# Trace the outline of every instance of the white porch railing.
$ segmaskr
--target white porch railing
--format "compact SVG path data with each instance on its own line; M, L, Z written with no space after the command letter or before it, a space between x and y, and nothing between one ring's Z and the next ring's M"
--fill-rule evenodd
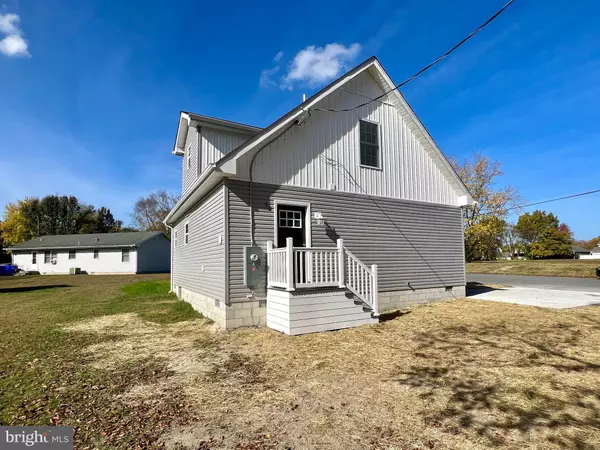
M378 287L377 266L373 264L370 268L360 261L357 257L344 247L343 240L338 238L337 248L325 247L293 247L293 238L287 238L285 248L274 248L271 240L267 244L267 287L279 287L291 291L297 289L323 287L332 287L347 288L372 309L374 315L378 316Z

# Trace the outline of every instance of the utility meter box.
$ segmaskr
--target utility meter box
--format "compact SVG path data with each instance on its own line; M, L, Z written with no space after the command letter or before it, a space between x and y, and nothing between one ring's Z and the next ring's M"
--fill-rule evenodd
M262 249L257 246L244 246L244 284L247 286L257 286L266 284L266 258Z

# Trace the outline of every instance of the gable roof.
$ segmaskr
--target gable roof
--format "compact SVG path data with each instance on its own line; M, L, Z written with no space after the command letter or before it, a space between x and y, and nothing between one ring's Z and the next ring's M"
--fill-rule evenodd
M227 120L185 111L181 111L176 136L174 149L172 153L178 156L183 156L185 148L186 138L187 138L188 128L194 124L200 126L205 126L217 129L224 129L228 131L253 135L262 131L262 128L237 122Z
M310 109L334 91L364 71L369 69L376 82L380 83L385 92L391 90L387 98L397 109L410 128L421 141L425 150L436 164L450 185L461 198L461 205L472 205L474 201L463 182L457 174L433 139L397 88L393 90L395 85L377 58L373 56L341 76L249 139L215 163L209 164L191 188L181 198L166 218L165 223L172 223L182 215L225 176L237 174L237 159L254 149L263 147L285 132L295 124L306 119ZM344 114L332 112L327 114Z
M155 232L132 232L110 233L83 234L65 235L54 235L42 236L7 248L7 250L34 250L57 249L97 248L136 247L143 242L163 233L159 231Z
M591 251L580 246L572 245L572 251L575 253L590 253Z

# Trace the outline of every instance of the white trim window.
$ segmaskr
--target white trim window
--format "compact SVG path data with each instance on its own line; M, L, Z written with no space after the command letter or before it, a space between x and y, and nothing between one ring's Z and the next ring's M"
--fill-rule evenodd
M49 251L45 251L44 254L44 264L49 264L51 261L51 252Z
M189 222L186 222L184 226L184 244L187 245L189 244Z
M130 260L130 253L129 249L122 249L122 262L129 262Z
M99 259L99 251L98 249L94 249L93 252L93 259Z
M293 210L279 209L279 214L278 223L279 227L284 228L302 228L302 212L297 210Z
M187 169L189 169L191 168L192 150L192 145L190 144L187 149L186 157L187 165Z
M369 121L363 120L359 120L360 136L360 162L361 166L376 168L380 168L379 124Z
M37 264L37 252L32 252L32 264Z
M69 250L68 255L68 259L71 260L75 260L76 258L76 251L74 250Z

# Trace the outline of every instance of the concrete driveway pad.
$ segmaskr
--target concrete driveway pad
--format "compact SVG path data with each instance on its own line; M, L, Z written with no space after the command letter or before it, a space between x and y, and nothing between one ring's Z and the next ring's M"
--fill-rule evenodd
M600 306L600 293L593 292L557 290L520 287L507 287L507 288L484 290L473 289L470 298L541 307L560 309L571 308L595 305Z

